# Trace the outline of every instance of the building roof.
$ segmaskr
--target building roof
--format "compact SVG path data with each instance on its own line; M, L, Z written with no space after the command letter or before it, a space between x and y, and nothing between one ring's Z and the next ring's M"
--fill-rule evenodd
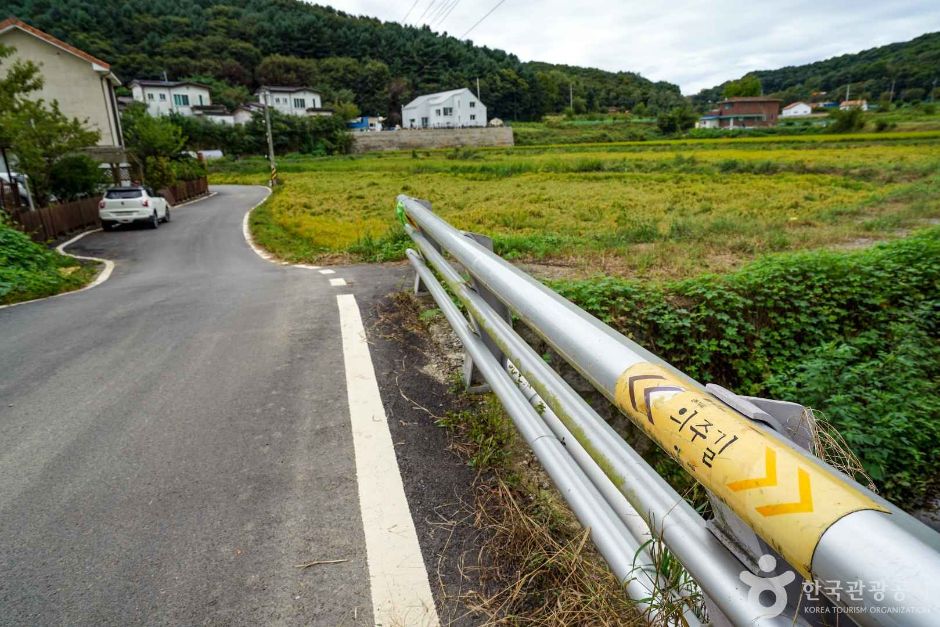
M782 102L780 99L760 96L758 97L733 97L722 100L720 104L731 102Z
M846 100L842 101L841 105L850 106L860 106L864 104L867 104L867 100L863 99L858 100Z
M783 107L784 110L786 110L802 105L810 107L812 106L808 103L802 101L798 101L793 103L792 103Z
M44 41L49 44L92 64L94 70L104 73L120 86L120 82L110 71L110 64L53 36L14 17L11 17L0 22L0 35L13 29L18 29Z
M427 104L432 105L440 104L453 96L465 92L473 93L468 89L462 88L458 89L418 96L406 105L405 108L409 108L427 102Z
M210 88L206 85L190 81L165 81L161 80L135 79L128 85L130 86L139 85L143 87L160 87L169 88L181 86L193 86L209 90Z
M320 91L308 86L274 86L262 85L255 93L256 96L266 90L271 92L288 93L294 93L302 91L309 91L318 94L322 93Z

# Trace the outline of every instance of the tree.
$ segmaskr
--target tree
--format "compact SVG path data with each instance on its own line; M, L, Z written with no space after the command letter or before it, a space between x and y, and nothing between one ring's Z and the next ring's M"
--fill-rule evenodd
M749 74L736 81L731 81L725 85L723 92L723 98L742 97L750 97L759 96L763 93L761 81L757 75L753 74Z
M50 186L52 193L60 200L71 200L95 194L108 181L97 161L84 154L65 155L54 163L50 172Z
M0 80L0 144L9 147L16 158L18 171L29 178L32 193L37 203L44 204L48 201L51 191L53 166L62 158L97 142L101 133L87 129L82 121L75 118L70 119L61 113L57 102L47 103L43 99L33 100L28 97L42 86L42 79L37 66L30 62L16 61ZM13 54L12 48L0 46L0 62Z
M124 132L125 146L136 176L154 187L162 187L170 177L165 173L169 169L168 160L180 154L187 140L180 127L167 117L151 117L142 103L135 103L126 109L122 116L122 127Z
M657 119L657 126L663 134L674 134L683 132L693 127L697 119L696 114L687 106L682 107L676 107L667 112L660 113Z

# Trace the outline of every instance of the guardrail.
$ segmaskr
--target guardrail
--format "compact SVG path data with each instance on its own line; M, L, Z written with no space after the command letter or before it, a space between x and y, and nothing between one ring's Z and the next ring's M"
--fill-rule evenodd
M828 624L849 619L861 625L935 625L940 617L940 535L811 454L812 416L799 404L740 396L713 384L703 386L494 254L487 238L459 231L434 214L426 202L399 195L397 213L417 249L406 253L416 272L415 290L428 290L466 348L464 380L469 387L478 373L500 400L510 417L582 524L591 530L592 541L650 622L677 624L704 623L681 598L684 590L664 590L649 543L662 542L700 586L711 624L758 625ZM714 516L706 521L598 415L542 357L513 330L511 312L527 325L708 491ZM457 308L432 268L470 315L469 319ZM447 252L470 277L465 278L444 256Z

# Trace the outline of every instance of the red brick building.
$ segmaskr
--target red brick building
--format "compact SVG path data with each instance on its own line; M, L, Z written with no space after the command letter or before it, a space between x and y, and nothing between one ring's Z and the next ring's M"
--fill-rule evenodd
M773 126L777 124L782 101L778 99L762 97L733 97L719 103L717 112L718 126L722 128L748 128Z

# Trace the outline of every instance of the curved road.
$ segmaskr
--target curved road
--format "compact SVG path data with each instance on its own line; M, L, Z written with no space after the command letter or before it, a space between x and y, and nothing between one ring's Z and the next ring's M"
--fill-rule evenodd
M263 188L218 187L219 194L174 212L173 221L157 230L127 229L87 236L68 250L111 259L118 264L110 280L91 290L0 311L0 624L371 624L371 604L344 376L336 295L341 291L315 270L276 266L257 257L245 244L240 226L245 212L265 196ZM371 269L356 289L373 296L394 289L404 270ZM297 564L333 558L349 561L303 569Z

